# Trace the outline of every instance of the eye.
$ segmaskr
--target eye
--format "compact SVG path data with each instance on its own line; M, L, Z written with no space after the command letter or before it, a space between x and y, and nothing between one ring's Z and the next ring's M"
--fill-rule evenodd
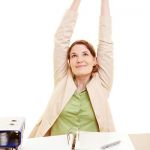
M88 56L88 54L87 53L83 53L83 56Z
M70 58L73 58L78 57L76 56L78 55L74 54L70 56L72 57Z

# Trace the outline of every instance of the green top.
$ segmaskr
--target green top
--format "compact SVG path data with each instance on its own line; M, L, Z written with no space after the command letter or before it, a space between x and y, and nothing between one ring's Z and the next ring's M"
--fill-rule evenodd
M66 105L61 113L53 125L51 129L51 135L56 135L67 134L70 129L74 134L78 129L81 131L93 131L98 132L99 130L98 124L92 107L89 96L87 90L81 92L80 93L76 92L74 94Z

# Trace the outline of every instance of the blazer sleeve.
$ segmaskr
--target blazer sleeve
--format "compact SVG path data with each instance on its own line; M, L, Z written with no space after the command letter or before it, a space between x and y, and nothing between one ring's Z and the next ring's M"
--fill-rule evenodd
M62 20L60 25L57 30L55 34L55 38L54 52L54 85L55 85L67 74L68 68L67 55L67 51L69 47L70 42L73 31L77 18L78 13L72 10L67 10Z
M111 37L111 17L109 16L101 16L100 18L99 37L97 53L97 60L100 67L99 71L98 71L100 79L101 79L102 86L107 89L110 90L112 85L113 71L113 45Z

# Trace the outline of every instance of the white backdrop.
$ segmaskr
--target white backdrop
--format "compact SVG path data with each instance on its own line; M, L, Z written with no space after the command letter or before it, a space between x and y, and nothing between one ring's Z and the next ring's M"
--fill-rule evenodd
M22 116L26 118L26 123L25 136L27 137L40 116L45 109L51 95L53 87L53 36L65 11L70 5L72 1L70 0L25 0L1 0L0 3L0 117L7 116ZM149 43L150 27L149 17L150 12L149 5L149 1L145 0L110 0L110 5L113 24L114 60L114 79L112 91L109 99L116 127L119 132L150 132L150 120L149 116L150 112L150 103L149 105L150 96L149 92L150 78L149 64L150 64L149 54L150 47ZM72 39L72 41L79 39L85 39L97 46L98 19L99 13L100 0L82 0L82 2L79 10L80 14L78 20Z

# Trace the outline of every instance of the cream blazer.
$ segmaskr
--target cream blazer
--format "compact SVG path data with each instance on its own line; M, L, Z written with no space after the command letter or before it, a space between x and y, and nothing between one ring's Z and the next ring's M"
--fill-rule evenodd
M77 88L75 84L70 70L68 66L67 55L67 51L69 47L70 41L76 21L78 16L77 12L71 10L67 10L57 31L55 35L55 39L54 62L54 76L55 86L52 95L45 111L32 131L29 137L50 136L50 129L62 111L64 107L73 95ZM96 118L99 126L100 132L105 131L105 132L114 131L114 126L108 102L107 100L109 95L112 84L113 66L113 54L112 50L111 31L111 16L100 16L99 35L99 41L97 51L97 60L100 66L100 68L98 72L94 74L92 78L87 85L87 89Z

